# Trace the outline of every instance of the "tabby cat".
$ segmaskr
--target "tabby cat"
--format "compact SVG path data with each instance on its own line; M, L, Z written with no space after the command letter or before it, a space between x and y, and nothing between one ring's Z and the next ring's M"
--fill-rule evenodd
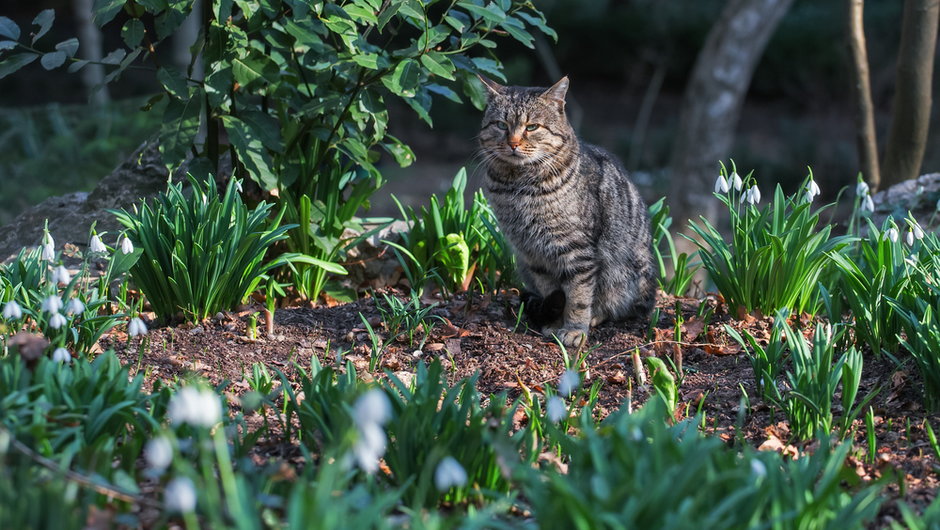
M479 139L486 173L485 192L501 228L515 252L518 268L529 293L524 296L530 317L541 326L544 336L555 335L566 347L583 345L590 327L606 320L632 316L647 317L655 301L656 286L648 209L620 163L603 149L580 141L565 116L565 98L569 84L567 76L549 88L503 86L481 76L489 94Z

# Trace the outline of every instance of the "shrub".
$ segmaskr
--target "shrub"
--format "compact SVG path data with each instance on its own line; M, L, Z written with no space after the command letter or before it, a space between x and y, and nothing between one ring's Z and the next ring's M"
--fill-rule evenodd
M661 289L667 293L677 296L685 296L691 286L696 273L701 266L697 263L690 263L691 257L685 253L677 253L674 241L669 231L673 221L669 208L665 203L665 196L649 206L652 231L652 247L658 267L658 282ZM672 274L670 278L670 268Z

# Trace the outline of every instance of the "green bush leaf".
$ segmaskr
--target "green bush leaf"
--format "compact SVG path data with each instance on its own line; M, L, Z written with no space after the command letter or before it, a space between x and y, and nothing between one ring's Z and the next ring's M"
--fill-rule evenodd
M39 26L39 28L33 35L31 40L32 44L35 44L37 40L46 34L52 26L55 17L55 13L53 9L45 9L36 16L33 21L33 25Z
M222 116L222 120L233 147L239 159L254 180L266 190L278 189L278 179L272 168L272 160L261 139L261 135L252 127L243 121L233 116Z
M93 21L99 28L111 21L124 6L126 0L95 0L93 6Z
M164 111L163 122L160 133L160 147L165 163L172 166L185 158L199 129L204 99L201 90L195 90L188 100L170 99Z
M139 45L144 35L144 25L139 19L133 18L127 21L122 28L121 33L122 39L127 45L129 47L133 48Z
M60 66L64 63L67 57L65 53L61 51L57 51L44 54L43 55L40 62L46 70L51 70Z
M69 57L74 57L76 53L79 48L79 42L77 38L71 38L56 44L55 49L64 52Z
M9 18L4 16L0 16L0 37L5 37L15 41L19 39L20 31L18 25Z
M0 62L0 79L1 79L15 72L24 66L34 61L41 56L37 54L31 53L21 53L19 54L13 55Z

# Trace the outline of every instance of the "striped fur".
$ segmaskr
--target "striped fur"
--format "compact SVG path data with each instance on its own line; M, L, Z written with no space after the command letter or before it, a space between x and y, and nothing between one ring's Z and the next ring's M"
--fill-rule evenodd
M503 231L515 252L519 269L527 288L540 298L555 301L544 306L557 307L563 302L562 315L541 329L546 336L554 334L567 346L582 345L591 325L632 316L647 317L655 301L656 285L647 207L620 163L603 149L579 141L565 116L564 101L568 85L567 76L550 88L505 87L482 77L489 93L479 141L486 171L485 192Z

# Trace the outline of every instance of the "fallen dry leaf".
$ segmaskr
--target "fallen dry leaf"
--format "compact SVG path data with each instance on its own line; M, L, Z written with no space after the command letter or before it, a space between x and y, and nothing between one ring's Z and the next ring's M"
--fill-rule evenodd
M695 341L705 328L705 322L704 318L694 317L685 322L681 327L682 329L682 334L683 342L692 343Z

